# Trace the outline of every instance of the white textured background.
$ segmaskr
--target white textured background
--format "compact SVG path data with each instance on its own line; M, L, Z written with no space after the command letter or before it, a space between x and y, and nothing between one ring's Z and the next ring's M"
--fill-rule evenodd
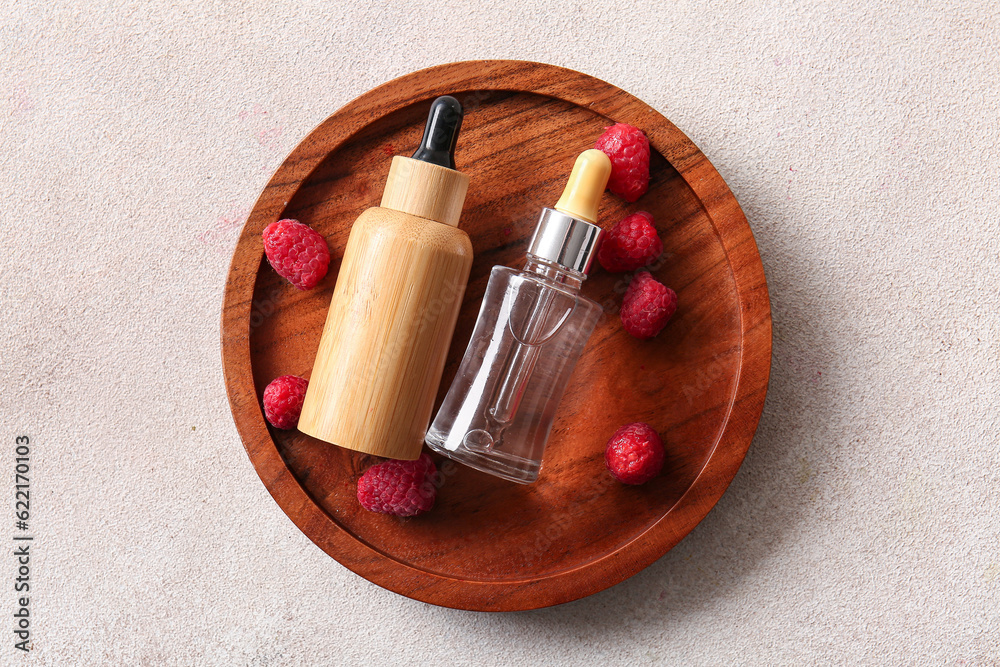
M0 664L78 665L579 664L743 664L1000 665L1000 243L1000 96L1000 20L993 2L663 2L630 11L556 0L495 3L481 10L453 1L373 7L367 2L266 2L4 3L0 31L0 230L2 237L0 316L0 496L12 496L13 439L27 433L33 441L34 651L25 657L12 648L12 558L0 559ZM567 66L612 82L651 104L688 134L723 174L750 219L767 272L774 316L773 375L760 429L742 469L714 512L673 551L633 579L588 599L539 612L489 615L435 608L386 592L349 572L302 535L269 497L242 448L226 404L219 350L219 314L227 266L238 228L269 176L298 141L345 102L386 80L435 63L478 58L520 58ZM0 553L7 553L12 528L0 517Z

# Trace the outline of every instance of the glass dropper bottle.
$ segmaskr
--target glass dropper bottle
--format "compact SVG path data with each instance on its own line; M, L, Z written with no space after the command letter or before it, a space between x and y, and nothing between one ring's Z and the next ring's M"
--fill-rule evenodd
M591 149L578 156L563 193L555 208L544 208L527 251L523 270L496 265L492 270L472 337L451 387L424 440L431 449L471 467L524 485L537 480L544 450L558 406L577 361L603 309L579 293L595 255L603 230L596 224L598 205L612 167L605 153Z

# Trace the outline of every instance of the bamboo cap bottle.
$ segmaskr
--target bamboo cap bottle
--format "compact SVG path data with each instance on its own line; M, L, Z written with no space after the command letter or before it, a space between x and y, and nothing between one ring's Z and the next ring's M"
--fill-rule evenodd
M411 460L419 457L472 262L472 248L468 235L457 227L470 179L455 169L454 152L462 120L462 107L453 97L443 96L433 101L420 145L412 157L394 156L380 206L367 209L351 229L297 428L304 433L342 447L383 457Z
M432 105L424 131L420 146L412 157L395 156L392 161L380 206L452 226L457 227L469 184L468 176L455 169L454 154L463 115L461 104L454 97L444 96L436 99Z

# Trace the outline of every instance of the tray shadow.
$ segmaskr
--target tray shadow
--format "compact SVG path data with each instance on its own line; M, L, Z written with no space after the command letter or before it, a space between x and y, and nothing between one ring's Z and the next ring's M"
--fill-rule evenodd
M728 489L709 515L671 551L640 573L615 586L580 600L538 610L497 614L457 611L461 614L477 614L488 627L503 623L504 631L538 625L595 642L647 617L663 623L705 610L721 597L752 597L752 591L744 590L756 569L779 550L804 519L815 499L816 468L802 453L801 443L822 428L825 407L832 399L833 389L823 382L823 372L837 360L823 333L814 331L805 310L780 308L784 294L791 292L796 279L784 265L765 262L771 299L774 334L769 391L755 437L741 468ZM761 248L767 248L767 236L757 235ZM771 228L788 227L771 218Z

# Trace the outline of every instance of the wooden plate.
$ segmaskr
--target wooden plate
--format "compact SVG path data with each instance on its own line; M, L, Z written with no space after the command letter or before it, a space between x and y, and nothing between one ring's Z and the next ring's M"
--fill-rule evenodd
M331 116L298 145L264 189L242 231L231 263L222 316L222 347L226 383L234 419L252 463L276 502L311 540L345 566L382 587L424 602L471 610L523 610L562 603L595 593L640 571L668 551L708 513L737 473L759 421L770 370L771 318L764 272L750 228L732 193L699 149L668 120L638 99L603 81L566 69L531 62L479 61L438 66L402 77L362 95ZM266 383L283 373L309 377L350 226L363 209L378 205L392 154L409 155L417 145L430 100L441 94L454 94L467 109L456 163L472 179L461 225L472 238L475 260L438 398L443 398L470 335L492 265L520 266L541 207L554 205L577 153L591 147L606 125L622 121L644 129L653 148L650 191L634 206L606 193L600 216L606 229L629 212L647 210L654 214L666 253L652 273L679 294L679 310L654 341L637 341L622 330L617 310L628 279L595 268L583 291L607 309L590 340L559 409L539 480L529 487L510 483L440 459L443 481L434 511L406 520L361 510L355 498L357 477L376 459L322 443L295 431L276 431L265 424L260 401ZM273 272L263 256L261 232L267 224L282 217L298 218L326 236L334 259L327 277L311 292L299 292ZM668 453L663 475L642 487L614 483L603 465L604 444L620 424L647 421L662 434Z

